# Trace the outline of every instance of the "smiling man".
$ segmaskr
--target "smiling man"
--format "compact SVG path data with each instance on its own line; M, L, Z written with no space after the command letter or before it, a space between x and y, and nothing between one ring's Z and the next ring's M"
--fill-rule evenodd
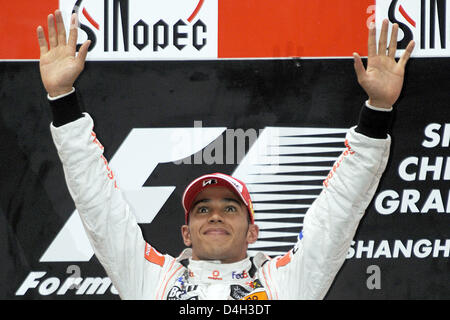
M230 176L218 173L203 176L193 181L186 189L182 200L185 213L186 225L182 226L182 234L185 245L193 248L193 259L200 260L217 260L223 263L230 263L247 258L247 246L258 239L258 227L254 222L254 214L249 193L244 183Z
M93 121L89 114L81 112L73 86L74 82L83 69L90 41L84 42L76 56L77 32L77 14L72 15L69 38L67 42L61 11L48 15L49 45L41 25L37 30L40 53L40 70L43 83L47 91L53 116L51 131L54 142L63 165L67 184L96 255L123 299L323 299L343 263L358 225L376 190L389 156L390 138L387 134L391 119L392 106L399 97L403 84L405 66L414 48L414 42L410 43L399 61L395 60L398 26L393 24L391 40L387 45L388 21L383 22L377 50L375 28L369 30L368 65L366 70L359 55L354 53L354 66L359 82L369 97L362 107L358 125L349 130L346 137L346 149L336 162L325 181L323 190L305 215L302 231L294 248L283 256L271 258L260 252L251 258L247 253L248 245L258 240L258 229L249 192L244 182L222 173L207 174L194 180L185 190L182 201L186 223L180 228L186 248L178 257L162 254L145 241L138 225L103 154L103 148L93 131Z

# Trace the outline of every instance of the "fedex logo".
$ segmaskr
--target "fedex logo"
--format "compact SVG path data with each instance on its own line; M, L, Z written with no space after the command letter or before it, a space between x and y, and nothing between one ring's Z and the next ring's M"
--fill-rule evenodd
M243 271L241 272L243 273L238 273L234 271L232 273L232 279L244 279L248 278L248 274L245 270Z
M450 56L450 49L448 45L450 38L450 12L446 0L376 0L376 23L379 28L383 19L388 18L391 23L397 23L399 26L399 36L398 49L405 49L408 43L413 39L417 44L416 49L413 55L417 57L431 57L435 56L442 57ZM402 50L399 50L398 55L402 55Z

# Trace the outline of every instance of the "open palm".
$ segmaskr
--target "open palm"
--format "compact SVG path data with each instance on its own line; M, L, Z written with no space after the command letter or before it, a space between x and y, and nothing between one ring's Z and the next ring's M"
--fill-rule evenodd
M66 41L66 36L63 19L60 11L56 9L55 15L51 14L48 17L49 49L42 26L37 27L37 33L40 50L40 68L41 76L44 86L51 97L57 96L71 91L73 84L84 68L85 61L90 41L86 41L81 47L76 57L76 48L78 32L77 19L76 13L72 15L71 20L70 32L68 41ZM55 18L57 27L55 30Z
M377 52L376 39L376 30L374 26L369 29L368 52L368 58L367 69L365 69L359 55L354 53L355 64L354 65L359 83L369 96L369 103L373 106L383 108L391 108L398 98L401 92L403 86L405 67L408 60L414 48L414 41L410 42L398 62L394 59L397 47L398 25L393 25L391 38L388 50L386 50L387 46L388 20L384 19L382 27Z

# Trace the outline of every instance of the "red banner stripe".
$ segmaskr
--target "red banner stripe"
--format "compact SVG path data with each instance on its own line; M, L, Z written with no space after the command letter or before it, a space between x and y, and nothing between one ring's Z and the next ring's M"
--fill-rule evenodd
M281 0L273 1L249 0L245 1L229 0L218 2L218 58L313 57L351 56L355 50L362 55L367 55L367 22L374 17L374 0L352 1L350 5L348 0ZM2 41L0 48L0 59L39 59L39 52L36 37L36 29L39 24L47 29L46 16L58 8L58 0L48 0L44 1L6 1L0 13L0 37ZM200 0L191 16L198 13L204 1ZM97 28L96 21L90 21Z
M39 49L36 31L38 25L41 25L47 34L47 16L58 8L59 4L58 0L48 0L44 1L3 1L0 13L0 37L1 41L0 48L0 59L39 59Z
M367 38L368 34L367 19L374 18L375 8L375 0L361 0L357 1L339 0L282 0L272 1L249 0L245 1L219 1L219 41L218 54L220 58L255 57L286 57L297 56L304 57L351 56L354 50L363 55L367 54Z

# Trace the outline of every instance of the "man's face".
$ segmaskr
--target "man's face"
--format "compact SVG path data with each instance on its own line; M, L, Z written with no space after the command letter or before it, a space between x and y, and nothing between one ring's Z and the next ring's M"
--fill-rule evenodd
M198 194L193 203L189 216L189 224L182 226L182 234L184 242L186 246L192 246L193 260L219 260L223 263L229 263L236 262L243 259L247 256L247 250L248 244L253 243L257 240L258 234L258 226L248 223L248 214L246 206L235 193L224 187L209 187Z

